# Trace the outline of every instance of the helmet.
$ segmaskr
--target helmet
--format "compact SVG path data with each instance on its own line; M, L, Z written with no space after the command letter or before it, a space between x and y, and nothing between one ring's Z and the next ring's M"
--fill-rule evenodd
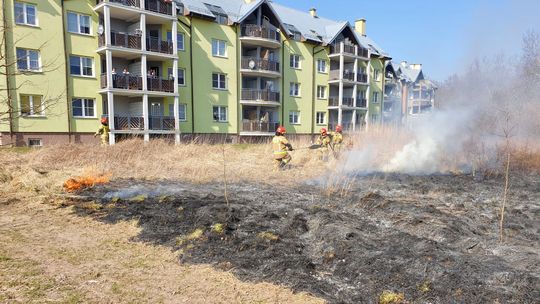
M335 129L336 132L342 132L342 126L341 125L337 125Z
M284 134L286 133L286 129L282 126L279 126L276 131L278 133Z
M101 118L101 123L103 124L107 124L108 120L106 117L102 117L104 118Z
M325 128L321 128L320 131L321 134L327 134L327 129Z

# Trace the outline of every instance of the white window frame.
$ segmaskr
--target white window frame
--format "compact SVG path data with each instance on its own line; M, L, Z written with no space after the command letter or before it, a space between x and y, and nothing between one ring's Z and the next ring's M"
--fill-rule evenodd
M91 36L93 31L92 28L92 20L90 15L81 14L76 12L68 11L67 14L67 22L68 32L82 35ZM77 20L77 31L70 31L69 28L69 15L72 14L76 16ZM87 33L81 32L81 20L83 17L87 17L89 22L89 33Z
M316 124L319 125L325 125L326 123L326 112L316 112ZM319 119L322 118L322 121ZM320 117L321 116L323 117Z
M317 88L317 98L321 100L327 99L327 86L322 85L318 85ZM321 97L321 88L323 93Z
M297 54L290 54L290 67L294 69L301 69L301 56Z
M228 122L228 107L226 106L213 106L212 111L213 122L219 122L221 123ZM214 116L214 114L216 107L218 111L218 119L216 120ZM222 119L222 115L224 115L224 119Z
M318 73L323 73L323 74L327 73L328 67L327 61L323 59L318 59L317 62L317 69ZM324 63L324 69L321 70L321 67Z
M187 104L180 103L178 106L179 106L178 112L179 114L179 121L184 122L188 121L187 120ZM169 104L169 116L174 116L174 104ZM184 115L182 118L181 114L183 112L179 109L182 109L183 107L183 111Z
M178 86L186 86L185 73L185 69L183 68L178 68L177 71L178 82ZM173 76L172 73L172 69L170 66L167 71L168 71L168 73L169 77ZM184 77L183 76L183 81L184 82L180 83L180 79L182 79L179 77L180 73L180 72L181 70Z
M375 81L380 81L380 76L381 74L379 69L374 69L374 77Z
M374 103L378 103L379 101L379 92L373 92L372 102Z
M31 72L41 72L42 70L41 54L39 50L30 49L22 48L16 48L17 69L20 71ZM22 50L26 53L24 57L26 62L26 68L24 69L20 69L19 66L19 61L21 61L18 56L18 50ZM32 69L31 66L31 59L30 52L34 52L37 54L38 60L38 68L36 69Z
M177 51L184 51L185 49L185 36L183 32L177 32ZM167 31L167 39L172 45L172 31Z
M300 111L290 111L289 114L289 123L292 125L297 125L301 124L300 117Z
M14 15L15 23L18 25L24 25L37 27L39 26L38 13L37 5L23 2L15 1L14 4ZM33 7L34 9L35 17L35 24L29 23L28 24L27 8L29 7ZM16 11L16 7L18 4L22 5L23 11L23 16L24 20L22 23L17 21Z
M291 82L290 85L290 96L295 97L301 97L301 84L299 83ZM295 93L296 91L296 94L292 94ZM294 91L293 89L294 87Z
M94 58L92 57L81 56L75 55L70 55L69 58L69 70L70 76L83 77L91 78L95 77L95 69ZM86 59L90 59L91 61L91 63L92 75L84 75L83 72L83 58ZM72 57L77 58L79 58L79 62L80 74L73 74L71 70L71 59Z
M227 90L227 75L223 73L212 73L212 88L216 90ZM218 77L217 81L218 87L214 86L214 75L217 75ZM223 79L224 87L220 87L221 79L222 77Z
M216 39L212 39L212 55L215 57L227 58L227 41ZM223 49L223 53L219 52Z
M72 98L72 113L71 113L74 118L96 118L96 103L95 99L91 98ZM74 115L74 109L73 102L76 100L80 100L81 102L82 115ZM93 114L94 115L87 115L86 110L88 107L87 106L90 101L92 102Z
M23 117L44 117L46 116L45 111L45 103L42 95L21 94L19 96L19 104L20 108L19 111ZM41 113L38 114L34 113L34 111L33 98L37 96L41 97ZM24 96L28 96L29 98L29 107L30 113L23 113L22 110L22 97Z

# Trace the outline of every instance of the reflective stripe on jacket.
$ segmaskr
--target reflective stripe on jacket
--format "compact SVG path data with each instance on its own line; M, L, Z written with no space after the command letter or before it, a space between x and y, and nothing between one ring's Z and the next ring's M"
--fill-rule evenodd
M281 158L287 155L287 146L286 146L288 143L287 139L283 136L274 136L272 143L273 149L273 153L276 158Z

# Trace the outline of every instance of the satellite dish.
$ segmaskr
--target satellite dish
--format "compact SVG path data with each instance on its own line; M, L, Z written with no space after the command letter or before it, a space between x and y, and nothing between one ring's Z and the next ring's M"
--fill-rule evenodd
M256 62L254 60L250 60L248 65L250 69L255 69L256 65Z
M104 33L104 28L102 24L101 23L98 27L98 34L101 35Z

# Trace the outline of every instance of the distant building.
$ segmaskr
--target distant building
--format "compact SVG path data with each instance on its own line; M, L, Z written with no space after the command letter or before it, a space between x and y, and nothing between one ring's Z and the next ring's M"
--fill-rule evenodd
M437 87L431 80L426 79L423 73L421 64L408 64L405 60L398 65L392 62L387 63L385 69L385 90L383 106L383 120L385 123L402 122L411 117L431 112L435 107L435 94Z

